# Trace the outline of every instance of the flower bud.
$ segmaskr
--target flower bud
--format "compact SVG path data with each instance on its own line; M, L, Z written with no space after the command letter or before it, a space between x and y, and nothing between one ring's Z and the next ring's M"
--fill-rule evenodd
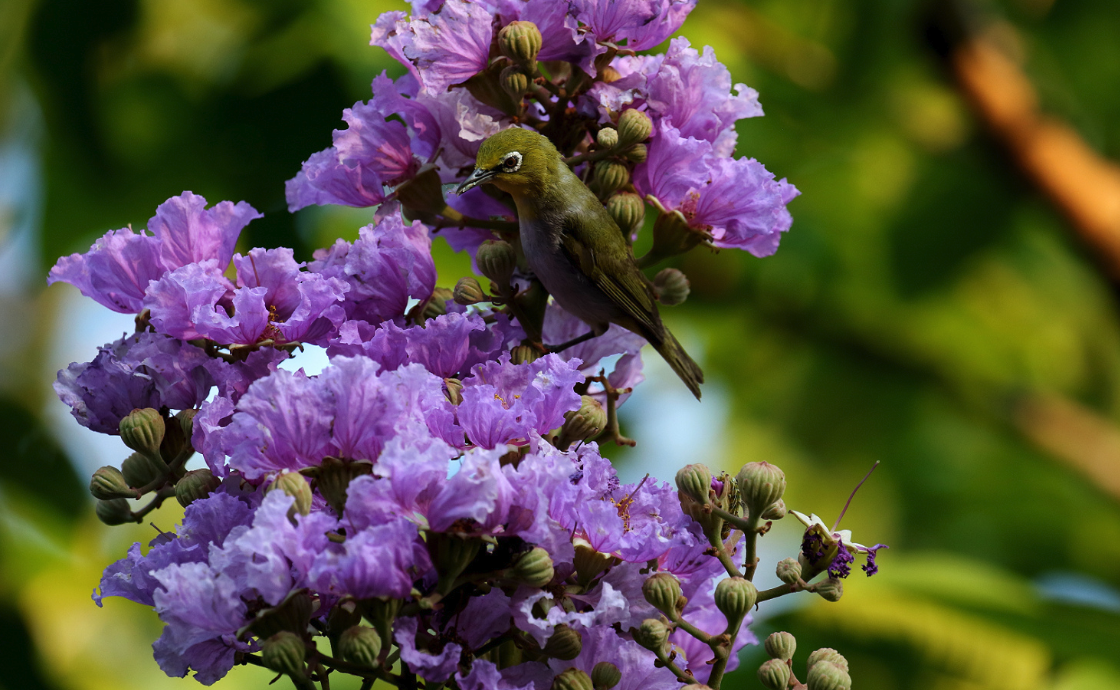
M705 505L710 503L709 493L711 489L712 479L711 473L705 464L689 464L678 471L675 478L676 485L679 492L696 502Z
M262 662L265 667L275 672L298 678L302 678L304 674L304 664L306 656L306 647L304 641L295 633L288 631L282 631L270 637L264 641L262 653Z
M457 282L453 291L453 298L456 303L462 305L467 306L482 302L488 301L489 297L483 290L478 281L472 277L464 277Z
M339 653L343 660L370 669L377 668L379 664L379 657L382 647L382 641L378 633L373 628L360 625L356 625L344 631L339 639Z
M783 496L786 486L786 479L781 469L774 465L764 462L752 462L744 465L740 470L736 478L739 491L743 501L752 516L759 516Z
M551 686L551 690L594 690L591 678L584 672L574 667L567 669L555 677Z
M783 582L787 584L794 584L800 579L802 572L802 566L797 559L791 557L783 559L777 564L776 571L777 577Z
M530 80L520 67L510 65L503 69L499 78L501 86L512 98L518 101L528 92Z
M150 484L165 475L167 468L166 464L160 459L139 452L135 452L129 456L122 462L121 473L128 485L135 488L139 488Z
M644 141L650 137L653 127L652 122L647 114L632 108L624 111L619 116L617 129L619 137L619 147L625 147Z
M511 349L510 354L510 360L512 364L518 364L529 363L537 360L542 356L539 350L529 345L518 345Z
M363 600L362 605L364 615L379 633L382 640L391 640L393 624L402 604L401 600L390 598L374 598Z
M666 210L656 198L651 195L645 198L657 209L658 213L653 225L653 246L650 251L651 259L660 260L688 252L710 237L706 232L692 228L680 210Z
M671 619L675 619L679 615L678 602L681 597L681 590L680 583L676 576L666 572L656 574L646 579L642 586L643 595L648 603L666 615Z
M555 626L553 634L548 640L543 649L544 654L550 657L566 661L572 660L579 656L582 649L582 638L580 634L565 624L559 624Z
M665 268L656 275L653 282L659 301L666 306L675 306L685 302L690 293L690 283L686 275L676 268Z
M599 70L599 80L605 83L612 83L622 78L621 74L615 67L608 65Z
M629 170L625 164L610 160L603 160L595 164L595 181L601 195L606 196L624 187L629 183L630 177Z
M633 146L625 152L624 157L629 161L640 164L646 162L648 155L648 149L646 144L643 143L633 144Z
M516 252L510 243L499 240L486 240L478 249L476 255L476 263L483 275L496 283L500 289L504 290L509 286L516 263Z
M773 521L782 519L787 515L788 511L784 502L785 501L780 499L763 512L761 519L766 520Z
M193 419L198 410L188 409L180 412L166 422L165 427L165 434L161 442L160 451L161 458L167 463L180 468L195 452L191 442L191 436L193 428Z
M154 459L160 459L160 447L166 432L166 422L155 408L134 409L129 415L122 419L119 425L119 431L122 441L131 449Z
M419 318L425 321L431 319L447 314L447 301L453 299L453 294L452 290L437 287L433 291L430 297L423 303Z
M221 484L220 480L214 476L209 469L200 469L188 472L175 484L175 495L178 502L185 507L197 500L205 498Z
M93 497L102 500L109 500L121 498L135 498L139 495L135 490L129 487L121 471L111 466L105 466L97 470L92 476L89 488Z
M645 214L645 203L638 195L628 192L621 192L611 196L606 203L606 208L624 235L632 238L642 226Z
M591 675L592 684L596 690L609 690L617 685L621 680L622 675L620 669L611 662L604 661L596 664L593 668Z
M633 634L634 640L641 646L659 655L663 654L668 640L669 631L666 625L660 620L650 618L643 621L641 625Z
M602 405L594 398L587 395L582 395L579 409L569 411L564 414L565 422L561 430L557 445L561 450L566 450L572 443L590 440L598 436L606 426L607 420L607 414Z
M285 471L276 477L265 493L275 490L279 490L295 499L288 517L293 517L295 512L305 516L309 515L312 502L312 491L308 479L298 472Z
M95 505L95 512L100 521L107 525L113 526L127 523L135 521L128 503L124 498L115 498L108 500L98 500Z
M836 602L840 600L843 594L843 582L839 579L830 577L816 585L814 591L827 601L832 602Z
M618 142L618 132L613 128L605 127L600 129L596 137L597 145L603 149L610 149L616 146Z
M828 648L821 648L811 653L807 661L807 669L810 670L817 664L821 662L827 662L836 666L847 673L849 670L847 659L834 649Z
M532 66L534 72L536 58L542 47L542 36L535 23L528 21L514 21L502 28L498 34L498 45L502 54L522 66Z
M536 547L521 556L507 572L507 578L531 587L544 587L554 578L554 569L551 557L543 547Z
M315 474L316 480L316 488L338 516L342 516L347 498L349 485L355 478L372 473L372 462L365 460L344 460L329 456L323 459Z
M851 678L847 671L830 662L820 662L809 668L806 683L808 690L851 690Z
M761 683L767 688L771 690L786 690L791 673L789 666L785 662L778 659L770 659L762 664L758 671L758 677Z
M442 578L454 579L472 562L479 552L482 543L480 539L472 537L462 537L456 534L433 532L428 532L427 546L436 569Z
M576 570L578 582L582 584L590 583L597 576L616 562L614 557L597 551L584 539L578 537L573 540L575 551L573 563Z
M733 627L742 621L754 606L757 600L757 589L750 581L740 577L729 577L719 582L715 590L714 597L716 606L728 621L729 625Z
M764 644L766 652L771 658L778 660L788 660L792 659L796 650L796 639L790 632L774 632L766 639Z
M445 396L452 405L459 405L463 399L462 394L463 384L458 378L444 378L444 392Z

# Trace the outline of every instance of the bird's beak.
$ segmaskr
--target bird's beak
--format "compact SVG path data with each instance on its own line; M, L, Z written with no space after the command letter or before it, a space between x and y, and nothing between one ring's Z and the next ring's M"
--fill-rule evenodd
M460 195L480 184L485 182L497 174L497 170L487 170L476 167L468 178L456 189L456 193Z

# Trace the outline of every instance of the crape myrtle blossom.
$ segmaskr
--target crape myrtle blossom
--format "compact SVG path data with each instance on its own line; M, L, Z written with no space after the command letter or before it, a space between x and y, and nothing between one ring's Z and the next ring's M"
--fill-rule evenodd
M469 175L482 142L507 126L530 127L547 135L622 227L641 228L645 197L657 212L654 229L767 256L792 222L786 206L798 191L750 158L733 158L736 121L762 115L756 92L734 81L712 51L676 37L663 55L640 54L668 40L696 4L692 0L414 0L411 11L382 14L370 38L408 70L401 78L375 77L370 99L347 108L326 149L312 154L285 187L290 211L324 203L370 208L371 221L352 243L341 239L305 258L286 248L236 248L240 230L259 214L244 203L212 206L189 191L162 204L144 231L120 230L106 234L85 254L62 258L49 275L116 311L138 314L136 332L101 348L92 360L60 371L55 389L81 425L118 435L135 451L124 469L101 468L90 483L99 518L109 524L152 521L159 535L106 568L93 600L116 595L153 608L165 626L152 651L165 673L213 684L238 664L264 665L305 689L327 687L329 673L459 690L527 690L595 685L626 690L668 690L701 680L717 688L744 645L758 642L748 628L758 597L752 585L757 541L784 512L785 475L767 463L750 463L735 477L690 464L670 484L650 476L623 483L595 440L623 443L616 409L642 381L642 337L619 327L556 352L558 346L585 334L588 326L553 302L526 266L509 195L481 186L448 199L448 188ZM817 576L844 577L860 552L871 575L878 545L867 549L799 514L809 526L797 575L782 577L789 591L819 591ZM437 275L431 238L438 232L496 286ZM322 370L299 369L304 346L321 346L329 360ZM173 496L186 508L179 527L154 510ZM662 304L680 303L684 276L673 275L675 293L652 280ZM156 479L138 479L136 457L155 467ZM201 452L207 469L185 471L191 452ZM140 508L126 501L142 491L150 496Z

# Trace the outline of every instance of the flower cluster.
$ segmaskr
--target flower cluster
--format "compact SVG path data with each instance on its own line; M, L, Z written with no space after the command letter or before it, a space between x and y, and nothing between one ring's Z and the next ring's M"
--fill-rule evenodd
M62 370L54 387L80 424L100 433L117 434L133 453L120 465L98 469L90 484L102 522L138 522L172 496L185 506L184 523L107 567L94 600L117 595L155 609L166 627L152 648L163 671L211 685L237 664L254 663L287 675L305 690L337 671L407 687L504 688L677 688L681 682L719 684L743 645L757 642L747 627L755 603L802 589L838 599L834 577L812 582L815 574L847 572L846 547L868 552L870 575L875 551L810 525L802 563L790 558L777 566L785 586L757 593L755 542L784 514L785 475L771 464L750 462L735 478L690 465L670 485L653 478L623 485L595 441L623 443L615 411L642 380L640 337L618 327L562 350L545 345L579 340L587 326L555 304L525 267L509 200L475 190L449 203L443 186L464 180L482 139L509 125L532 126L552 139L630 237L641 231L647 199L658 211L646 265L704 243L769 255L791 223L786 205L798 192L752 159L733 158L736 120L761 115L755 92L732 81L709 47L700 53L679 37L664 55L640 55L675 33L693 6L692 0L432 0L378 19L371 40L409 69L402 78L376 77L371 101L347 109L330 148L312 155L286 187L291 211L316 203L378 208L353 243L340 240L303 264L285 247L235 253L241 229L261 215L244 202L213 205L188 191L161 204L145 231L110 231L86 253L61 258L49 275L113 310L136 315L137 331L101 348L94 360ZM444 232L454 249L467 249L491 288L465 277L452 290L439 288L430 246L433 232ZM681 272L667 268L652 282L663 305L683 302L689 285ZM310 346L324 347L331 364L317 374L278 366ZM206 466L186 471L196 451Z

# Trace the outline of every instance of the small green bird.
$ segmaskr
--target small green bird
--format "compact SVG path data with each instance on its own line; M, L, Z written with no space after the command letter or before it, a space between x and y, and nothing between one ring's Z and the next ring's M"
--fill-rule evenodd
M602 203L570 169L549 139L528 129L509 128L490 136L480 147L474 171L456 190L460 194L482 183L490 183L514 197L519 218L521 246L530 268L560 306L589 325L592 331L569 344L604 334L612 322L646 338L699 400L703 372L660 320L651 284L638 267L624 236Z

